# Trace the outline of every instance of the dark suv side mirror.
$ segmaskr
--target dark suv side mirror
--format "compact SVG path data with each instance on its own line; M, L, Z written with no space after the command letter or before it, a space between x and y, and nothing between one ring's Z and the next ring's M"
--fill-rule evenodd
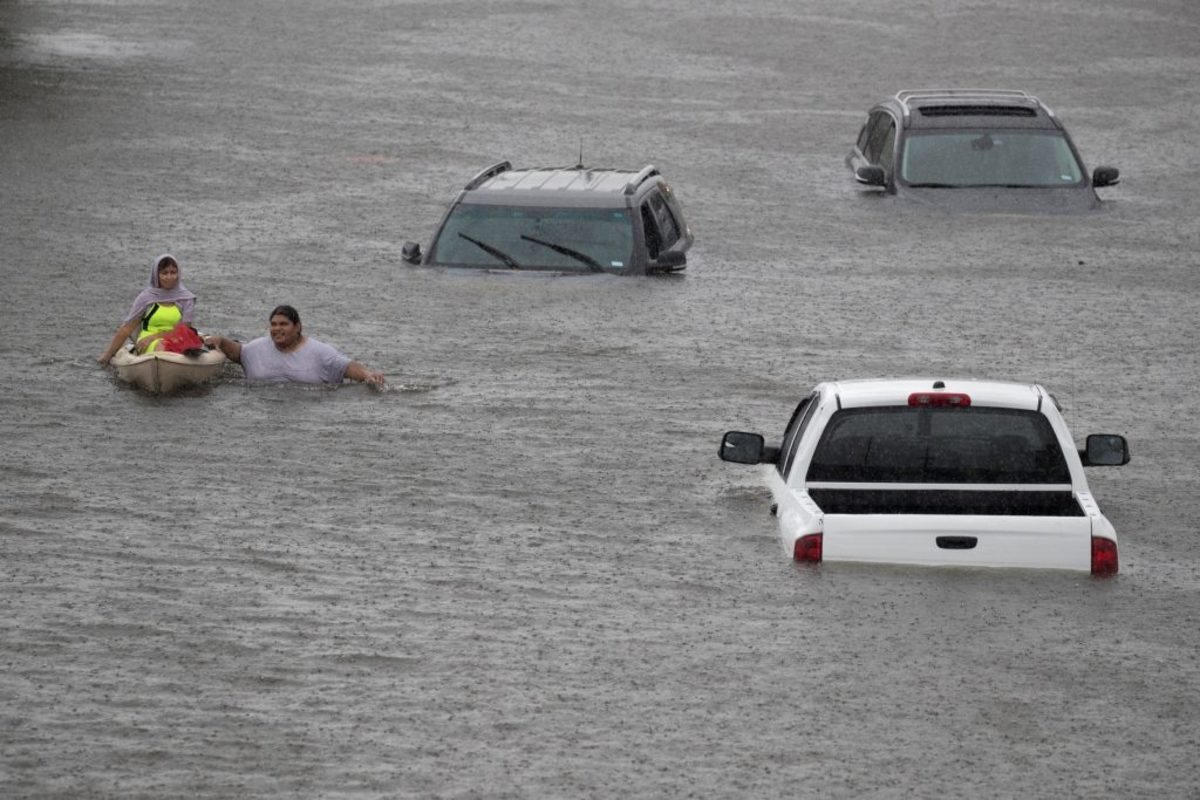
M1119 183L1119 171L1117 168L1108 166L1100 166L1093 171L1092 182L1093 187L1101 187L1115 185Z
M747 464L758 464L763 462L764 450L764 439L760 434L734 431L724 435L719 453L721 459L729 462Z
M855 171L855 179L862 184L872 186L887 186L886 174L883 168L877 165L865 165L858 167Z
M407 263L416 265L420 264L422 255L421 248L418 242L406 241L402 247L401 256L402 260Z
M659 269L676 269L685 266L687 262L685 253L677 250L670 250L661 253L653 262L653 266Z
M1087 436L1085 449L1080 453L1084 466L1117 466L1129 463L1130 455L1127 441L1123 436L1114 434L1092 434Z

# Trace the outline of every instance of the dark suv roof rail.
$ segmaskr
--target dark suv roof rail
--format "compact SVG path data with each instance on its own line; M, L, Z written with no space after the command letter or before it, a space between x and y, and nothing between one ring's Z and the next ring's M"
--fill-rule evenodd
M936 99L971 100L1012 100L1023 101L1044 110L1050 117L1055 115L1036 97L1022 90L966 89L931 89L929 90L905 90L897 92L895 99L901 106L907 119L912 109L911 101Z
M624 189L624 194L629 195L634 194L638 186L646 180L652 177L660 175L659 170L652 165L647 165L632 178L626 185Z
M472 178L465 186L465 190L472 190L476 188L485 181L499 174L512 168L510 161L501 161L485 169Z

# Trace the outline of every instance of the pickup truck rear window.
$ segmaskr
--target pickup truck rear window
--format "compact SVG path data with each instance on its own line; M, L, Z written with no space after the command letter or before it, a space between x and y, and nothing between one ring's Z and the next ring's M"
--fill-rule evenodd
M1071 482L1068 466L1053 430L1045 416L1035 411L972 406L967 408L877 407L839 410L831 417L817 446L807 476L808 482L1062 484Z

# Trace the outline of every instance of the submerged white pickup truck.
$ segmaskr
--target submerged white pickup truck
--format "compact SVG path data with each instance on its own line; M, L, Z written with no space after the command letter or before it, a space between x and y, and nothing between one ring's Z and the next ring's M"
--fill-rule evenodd
M785 551L800 562L848 561L995 567L1055 568L1111 575L1118 571L1117 535L1090 493L1083 466L1116 466L1129 462L1129 445L1123 435L1089 434L1084 449L1078 451L1054 398L1041 385L979 380L881 379L821 383L796 407L779 446L767 446L761 434L735 431L724 434L719 455L726 462L771 465L766 469Z

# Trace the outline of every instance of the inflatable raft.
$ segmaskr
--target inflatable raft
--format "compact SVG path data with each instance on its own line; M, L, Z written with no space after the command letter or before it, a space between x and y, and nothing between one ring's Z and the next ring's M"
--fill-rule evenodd
M111 360L119 379L153 394L169 394L184 388L202 384L221 375L226 358L223 352L206 346L194 355L190 355L168 352L155 352L138 355L129 348L121 348Z

